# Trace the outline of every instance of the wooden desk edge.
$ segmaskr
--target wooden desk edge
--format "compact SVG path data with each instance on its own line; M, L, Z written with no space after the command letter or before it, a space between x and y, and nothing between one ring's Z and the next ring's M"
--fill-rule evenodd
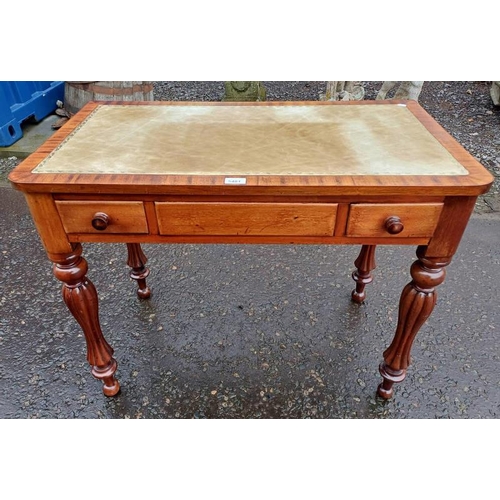
M494 179L487 169L483 166L427 112L416 101L383 100L339 102L319 101L276 101L244 103L184 101L179 102L161 101L140 101L136 102L118 101L89 102L48 140L10 173L9 180L16 189L26 192L47 192L60 193L73 191L71 186L77 185L76 191L94 193L98 183L100 192L104 193L165 194L184 193L203 194L209 192L219 194L266 194L359 195L368 194L395 195L407 192L413 194L458 195L473 196L487 192ZM469 171L469 175L461 176L285 176L272 175L247 176L247 184L243 186L224 186L225 175L160 175L142 174L138 175L92 174L32 174L33 169L49 155L101 104L111 105L200 106L288 106L309 105L313 106L344 105L362 105L404 104L438 141Z

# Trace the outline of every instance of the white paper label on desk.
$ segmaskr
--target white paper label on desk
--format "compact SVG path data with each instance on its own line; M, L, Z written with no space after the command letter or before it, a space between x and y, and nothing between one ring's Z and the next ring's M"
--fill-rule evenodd
M238 177L239 178L233 177L235 178L231 178L227 177L229 178L225 178L224 183L227 184L236 184L240 185L242 184L246 184L246 178Z

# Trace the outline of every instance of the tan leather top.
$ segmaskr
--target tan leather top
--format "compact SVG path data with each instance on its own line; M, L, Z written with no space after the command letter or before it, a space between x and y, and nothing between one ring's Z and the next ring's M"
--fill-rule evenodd
M404 105L397 104L381 105L320 106L306 105L284 106L146 106L102 105L44 161L34 169L33 173L68 173L218 175L468 175L467 171L451 155L425 128Z

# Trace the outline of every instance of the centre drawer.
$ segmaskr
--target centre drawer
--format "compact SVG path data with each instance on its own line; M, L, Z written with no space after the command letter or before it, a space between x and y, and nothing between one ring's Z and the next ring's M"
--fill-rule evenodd
M337 204L293 203L242 203L222 202L218 203L208 202L155 202L160 235L238 235L261 236L333 236L337 209Z
M111 233L117 234L124 233L144 234L148 232L148 226L143 203L140 201L69 201L57 200L56 205L65 230L68 234L81 233L87 234L98 233L104 234Z

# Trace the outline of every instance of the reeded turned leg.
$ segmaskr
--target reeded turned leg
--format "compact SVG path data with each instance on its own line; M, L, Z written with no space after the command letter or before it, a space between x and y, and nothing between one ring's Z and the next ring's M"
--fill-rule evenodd
M136 281L138 286L137 295L138 293L139 298L146 299L150 297L151 293L150 289L146 283L146 279L151 271L144 266L147 262L147 258L143 252L139 243L127 243L128 256L127 265L132 268L129 276Z
M376 245L363 245L359 255L355 261L356 270L352 273L352 277L356 283L356 287L351 296L353 301L358 303L362 303L366 299L365 286L373 281L373 277L371 271L376 268L375 259L375 255Z
M63 282L62 292L65 303L83 330L87 346L87 359L92 368L92 375L103 382L103 391L106 396L114 396L119 392L120 386L114 375L117 368L117 363L113 356L113 349L106 341L102 333L98 316L98 298L96 290L92 283L86 276L88 268L86 260L81 256L82 250L81 244L76 244L73 253L62 255L50 255L51 259L54 263L53 272L57 279Z
M413 341L420 328L430 315L435 305L437 297L435 288L445 280L445 268L450 262L452 258L429 258L425 256L426 247L422 246L417 249L417 259L411 266L412 281L404 288L400 299L398 323L394 338L390 346L384 353L384 361L380 366L379 371L383 378L383 382L378 386L378 395L385 399L391 398L393 394L393 385L405 379L407 367L411 364L410 352Z

